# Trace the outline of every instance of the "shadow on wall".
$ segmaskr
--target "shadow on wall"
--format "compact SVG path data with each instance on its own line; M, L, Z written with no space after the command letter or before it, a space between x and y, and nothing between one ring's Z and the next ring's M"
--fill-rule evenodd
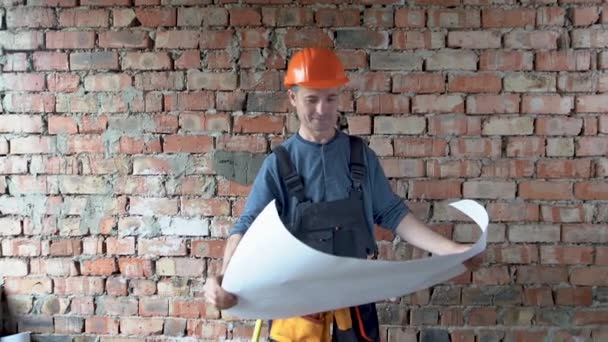
M2 286L0 286L0 338L8 335L17 334L17 323L14 316L9 307L7 298Z

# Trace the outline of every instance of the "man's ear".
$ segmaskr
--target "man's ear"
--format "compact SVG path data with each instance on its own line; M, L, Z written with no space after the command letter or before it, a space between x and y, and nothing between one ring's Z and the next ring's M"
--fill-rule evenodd
M296 105L296 96L297 96L296 92L292 89L288 89L287 91L288 93L288 97L291 104L291 105L295 107Z

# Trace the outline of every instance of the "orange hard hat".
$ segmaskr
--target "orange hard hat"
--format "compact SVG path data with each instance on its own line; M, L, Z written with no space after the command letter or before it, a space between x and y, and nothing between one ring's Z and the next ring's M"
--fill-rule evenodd
M284 81L285 87L290 87L296 85L313 88L329 88L338 87L346 84L349 80L344 71L343 65L336 54L332 50L325 48L305 48L296 53L290 60Z

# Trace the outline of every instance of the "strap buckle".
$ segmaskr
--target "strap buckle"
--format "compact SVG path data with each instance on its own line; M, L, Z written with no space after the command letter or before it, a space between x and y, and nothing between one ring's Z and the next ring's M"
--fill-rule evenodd
M304 189L300 176L296 173L292 173L284 178L285 183L287 187L289 190L295 192L293 193L297 193L304 190Z

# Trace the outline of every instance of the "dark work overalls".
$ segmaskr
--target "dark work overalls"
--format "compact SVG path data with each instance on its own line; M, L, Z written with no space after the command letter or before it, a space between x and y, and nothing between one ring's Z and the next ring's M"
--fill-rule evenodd
M306 198L302 178L297 174L286 149L282 146L278 146L272 151L277 155L280 174L291 197L295 197L298 201L294 222L284 222L292 234L307 245L320 251L338 256L365 258L376 253L376 245L364 214L362 183L365 178L366 169L363 159L363 144L362 139L349 135L351 152L350 171L352 186L349 192L349 197L341 200L313 203ZM340 342L353 341L379 341L379 328L375 303L371 303L350 308L353 327L352 331L342 332L334 327L334 334L331 340Z

